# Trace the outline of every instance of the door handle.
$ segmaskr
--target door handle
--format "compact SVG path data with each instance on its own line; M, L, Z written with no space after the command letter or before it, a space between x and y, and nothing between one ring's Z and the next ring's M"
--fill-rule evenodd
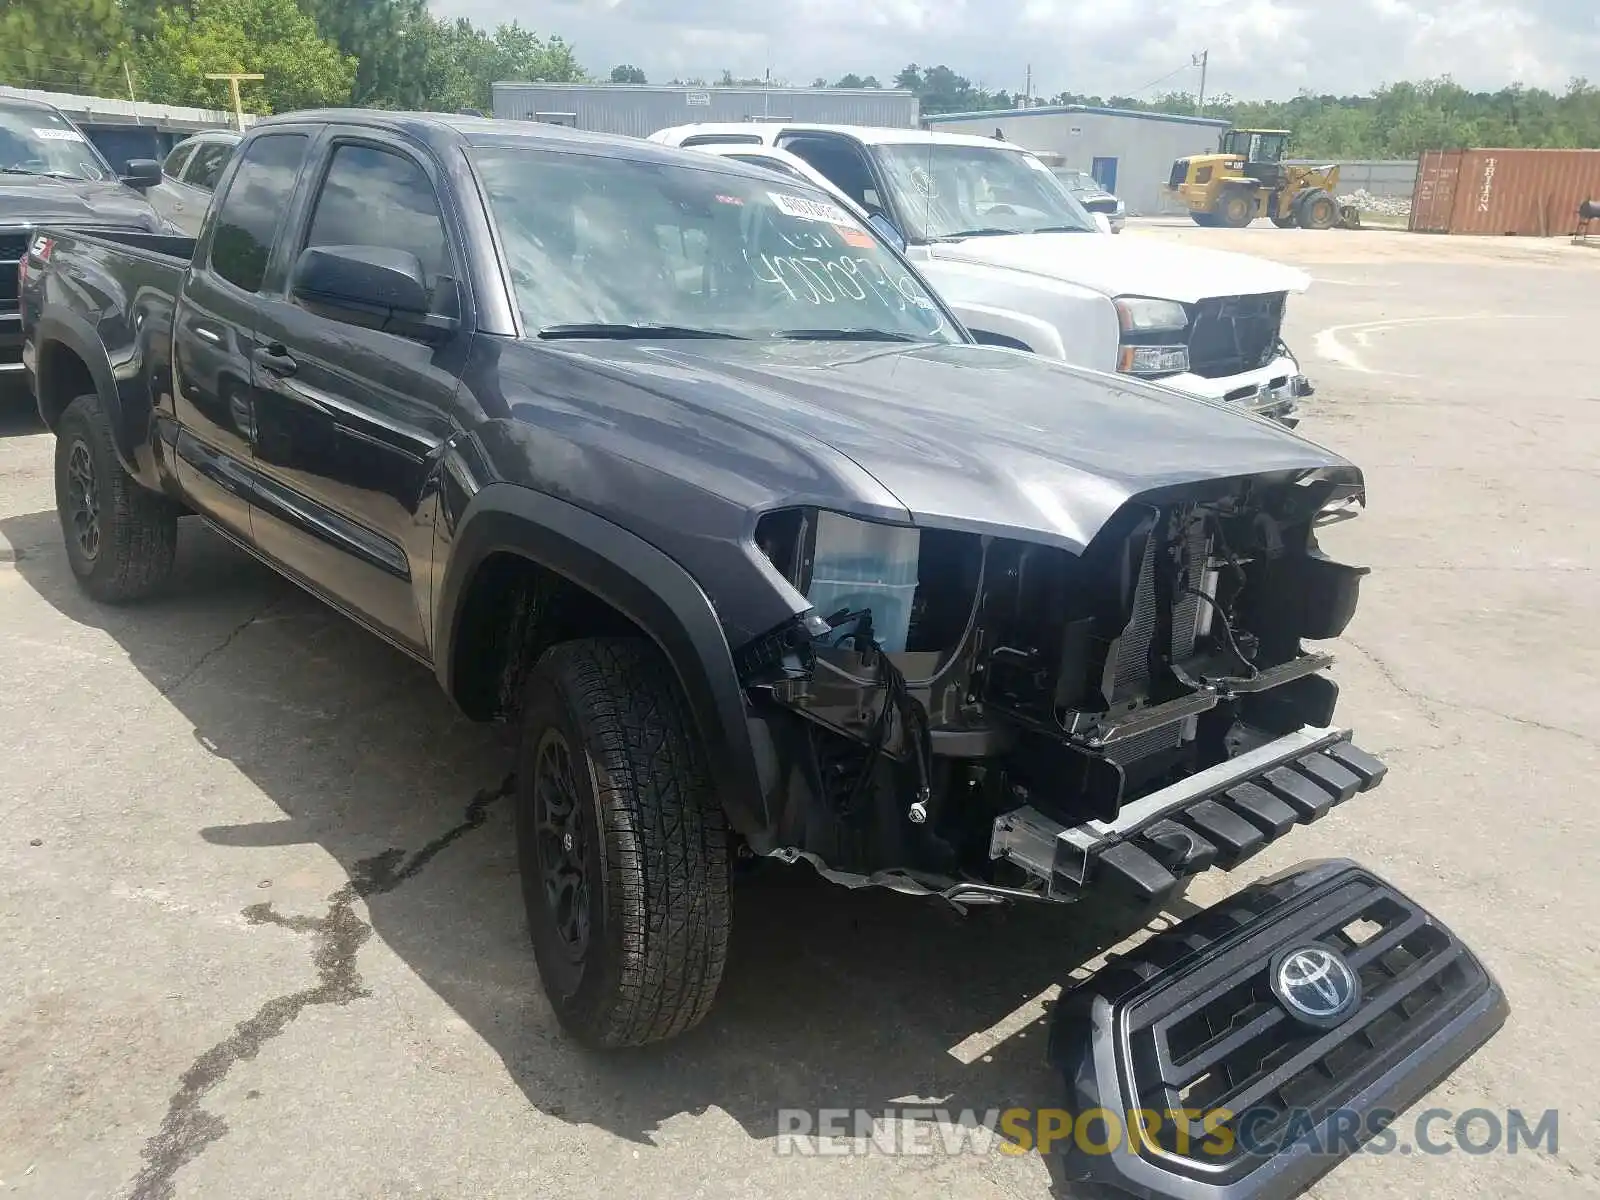
M273 345L266 347L259 347L252 352L251 358L255 365L272 374L282 377L292 376L297 371L297 363L281 346Z

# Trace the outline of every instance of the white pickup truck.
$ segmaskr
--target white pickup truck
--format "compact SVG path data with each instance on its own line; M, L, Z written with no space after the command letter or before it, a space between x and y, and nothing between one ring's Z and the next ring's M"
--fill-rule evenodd
M1294 426L1299 399L1313 390L1280 336L1287 295L1306 291L1311 279L1301 271L1253 257L1134 238L1099 236L1102 229L1039 158L1020 147L980 137L915 130L771 122L682 125L655 132L650 141L707 151L809 179L847 200L904 249L905 254L980 341L1022 349L1103 371L1125 373L1197 396L1240 405Z

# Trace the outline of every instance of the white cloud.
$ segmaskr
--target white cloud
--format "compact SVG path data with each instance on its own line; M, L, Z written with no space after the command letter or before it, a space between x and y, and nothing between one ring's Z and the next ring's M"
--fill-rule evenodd
M434 11L491 25L514 19L542 34L559 34L577 46L581 62L598 74L621 62L640 66L653 81L677 76L760 75L767 68L796 84L852 72L888 80L906 63L944 64L988 88L1019 90L1031 62L1037 93L1133 94L1157 77L1179 70L1173 78L1150 92L1197 85L1197 71L1181 69L1193 52L1210 49L1208 92L1246 98L1285 98L1302 89L1340 94L1366 92L1386 82L1451 75L1464 86L1493 90L1514 81L1560 89L1576 74L1600 75L1600 20L1594 0L1196 0L1030 0L1009 4L992 0L790 0L786 3L710 0L432 0Z

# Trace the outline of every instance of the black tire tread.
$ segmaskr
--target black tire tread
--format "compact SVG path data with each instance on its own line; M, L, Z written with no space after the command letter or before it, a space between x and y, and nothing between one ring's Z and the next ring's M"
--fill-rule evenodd
M88 571L70 547L68 556L77 580L95 600L114 605L130 603L153 595L169 580L175 562L178 509L167 497L149 491L128 476L116 455L109 424L98 396L91 394L78 397L66 408L57 426L56 477L58 509L63 498L64 459L75 433L82 435L94 459L96 482L103 494L101 550ZM64 537L71 537L63 525Z
M654 646L638 638L593 638L560 643L544 653L530 686L558 685L578 719L596 770L609 911L620 923L624 950L610 1004L595 1013L577 1014L591 1042L606 1047L635 1046L675 1037L701 1022L712 1007L727 960L731 926L729 886L730 844L725 817L711 787L708 763L672 670Z

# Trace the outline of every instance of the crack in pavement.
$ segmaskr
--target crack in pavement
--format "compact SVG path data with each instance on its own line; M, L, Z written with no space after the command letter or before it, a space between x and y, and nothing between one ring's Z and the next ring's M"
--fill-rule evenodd
M357 954L373 933L372 925L355 913L355 901L389 893L416 876L444 849L486 822L491 804L511 794L515 776L509 775L496 787L483 789L471 799L460 822L409 856L401 849L390 849L353 864L350 881L328 897L329 909L323 917L288 916L275 912L270 901L247 907L242 913L251 925L269 925L314 937L312 959L318 974L317 985L268 1000L228 1036L200 1055L182 1075L159 1129L145 1143L140 1155L146 1163L132 1183L128 1200L172 1200L176 1173L229 1131L226 1120L202 1108L203 1098L220 1084L237 1063L254 1059L266 1042L282 1033L308 1006L344 1005L370 996L357 967Z
M1410 701L1416 707L1430 727L1437 731L1442 731L1442 723L1435 702L1432 698L1404 683L1393 668L1372 650L1347 637L1342 641L1357 651L1371 663L1381 677L1391 688Z
M272 600L250 615L230 631L218 642L207 650L186 670L167 686L157 688L159 695L165 698L171 696L199 674L213 659L227 650L239 636L258 621L266 617L281 601L281 597Z
M1493 717L1518 726L1567 736L1589 746L1600 746L1600 741L1582 731L1510 713L1488 706L1446 701L1403 683L1390 665L1371 650L1345 637L1344 643L1356 650L1370 662L1387 684L1415 705L1433 731L1446 733L1439 710L1447 707L1459 714ZM1455 741L1462 741L1462 735L1455 734Z

